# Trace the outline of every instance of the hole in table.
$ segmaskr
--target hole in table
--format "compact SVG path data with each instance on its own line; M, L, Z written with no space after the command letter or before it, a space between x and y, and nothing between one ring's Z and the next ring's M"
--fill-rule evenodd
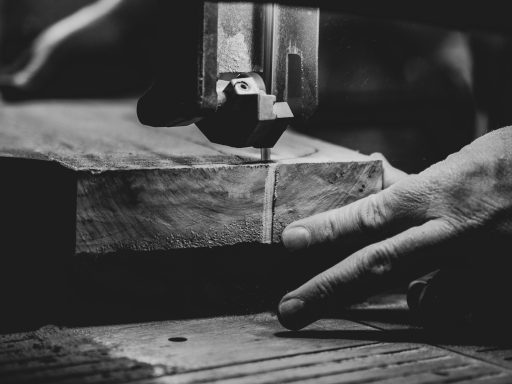
M169 341L174 342L184 342L188 340L187 338L183 337L172 337L168 338Z

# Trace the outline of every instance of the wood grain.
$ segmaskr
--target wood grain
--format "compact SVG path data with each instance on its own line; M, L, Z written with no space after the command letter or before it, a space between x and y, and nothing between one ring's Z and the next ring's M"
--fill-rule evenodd
M202 164L243 164L259 161L259 150L251 148L234 148L213 144L206 139L196 127L155 128L143 126L138 123L135 111L135 101L100 101L50 101L12 105L0 105L0 153L1 157L36 158L56 161L72 169L96 172L108 170L159 169ZM366 156L350 150L288 131L278 143L272 152L273 159L280 162L295 161L302 158L304 162L369 161Z
M303 270L311 271L319 268L305 263L300 269L294 261L294 273L289 273L290 262L279 244L281 231L288 222L313 213L343 205L382 189L382 164L353 151L288 131L273 151L273 163L261 164L257 149L238 149L210 143L195 126L170 128L150 128L137 123L134 100L119 101L51 101L0 106L0 254L0 270L8 271L6 278L0 280L0 301L4 303L5 315L0 318L0 329L24 329L69 318L75 325L108 321L140 321L148 319L249 312L272 308L278 296L293 285L286 277L297 281Z
M491 362L485 362L425 342L399 339L385 331L347 320L322 320L300 332L283 331L273 314L263 313L255 315L144 323L70 329L51 326L32 332L0 336L0 380L7 383L56 382L74 383L93 382L97 383L134 382L141 384L158 383L166 384L219 382L226 383L273 383L280 382L325 383L369 382L384 383L416 383L511 382L512 371Z
M186 248L207 248L240 244L277 243L284 227L293 220L343 205L382 189L382 169L380 161L371 160L361 154L288 131L273 151L274 164L259 164L259 152L254 149L236 149L210 143L195 126L170 128L147 128L136 122L133 102L51 102L2 107L0 114L0 159L40 160L58 164L76 186L76 218L71 224L76 228L75 253L96 255L123 251L156 251Z

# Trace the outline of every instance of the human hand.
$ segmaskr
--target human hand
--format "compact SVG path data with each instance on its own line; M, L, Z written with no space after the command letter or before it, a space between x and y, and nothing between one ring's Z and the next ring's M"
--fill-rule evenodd
M322 213L290 224L283 233L283 243L289 250L299 250L325 243L358 243L360 249L334 266L283 297L278 308L280 322L289 329L299 329L320 318L326 309L332 305L344 306L385 289L402 280L411 280L443 266L474 261L473 256L490 257L489 253L482 255L487 245L510 243L512 231L512 126L485 135L443 161L434 165L417 175L401 177L387 189L338 209Z

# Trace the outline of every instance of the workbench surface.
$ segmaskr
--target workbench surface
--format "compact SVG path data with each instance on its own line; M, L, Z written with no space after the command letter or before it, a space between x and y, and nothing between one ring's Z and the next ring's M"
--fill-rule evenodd
M500 343L472 345L470 338L455 345L456 336L434 337L425 331L402 322L382 321L387 318L403 319L408 315L402 298L398 296L392 303L364 305L354 320L334 319L320 321L299 332L292 332L281 328L274 314L266 313L252 315L67 329L53 326L46 326L34 332L0 336L0 382L5 383L49 382L54 383L200 383L205 382L260 383L294 382L313 383L377 382L382 383L430 383L445 382L512 383L512 349ZM378 323L365 319L374 311L387 312Z
M247 178L232 188L220 178L216 184L224 193L214 193L217 199L236 198L260 201L253 214L260 220L265 206L263 196L269 166L257 165L258 151L212 145L194 129L150 129L135 122L133 101L99 102L51 102L0 106L0 162L4 182L0 191L3 204L2 270L9 271L7 278L1 280L2 323L14 329L39 326L55 319L63 324L76 324L70 328L46 326L32 332L0 335L0 383L21 383L157 383L226 381L236 383L312 382L316 383L373 382L512 382L512 349L502 341L474 341L466 336L437 337L409 325L403 297L391 302L366 304L343 319L321 321L298 333L283 330L274 315L263 311L275 307L276 299L333 260L286 254L270 236L260 242L258 228L259 247L244 240L238 248L224 242L212 249L200 247L168 252L182 243L154 242L155 231L147 225L164 222L157 216L169 207L169 190L176 181L175 172L217 173L220 162L225 169L263 169L260 186L244 194L238 188ZM283 224L293 220L289 212L309 216L321 201L324 209L342 205L382 188L380 163L351 151L288 131L274 152L279 165L294 166L293 178L281 172L278 186L289 187L290 193L275 189L285 203L282 213L274 204L274 221ZM78 229L82 223L95 226L107 222L105 212L114 220L131 211L131 207L141 207L136 214L151 212L122 227L131 239L138 236L140 246L94 247ZM146 206L158 193L141 193L150 186L163 186L165 202L152 211ZM108 195L93 195L82 180L100 180L95 186L107 189ZM303 191L323 191L324 197L308 194L306 200L316 202L310 208L296 197ZM90 219L91 205L113 200L113 204ZM199 195L214 192L212 179L194 189ZM113 237L118 225L96 232ZM140 321L186 317L195 319L134 323ZM89 327L114 322L131 324ZM238 313L231 317L210 317L228 313ZM120 188L111 194L110 186L119 184ZM167 216L174 220L176 209ZM204 219L192 221L204 226ZM170 232L167 221L164 233Z

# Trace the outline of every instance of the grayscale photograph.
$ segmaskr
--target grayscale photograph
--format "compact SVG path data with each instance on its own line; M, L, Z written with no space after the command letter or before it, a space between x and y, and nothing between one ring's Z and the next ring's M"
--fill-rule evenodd
M0 0L0 384L95 384L252 383L512 384L512 19L506 2L370 0Z

